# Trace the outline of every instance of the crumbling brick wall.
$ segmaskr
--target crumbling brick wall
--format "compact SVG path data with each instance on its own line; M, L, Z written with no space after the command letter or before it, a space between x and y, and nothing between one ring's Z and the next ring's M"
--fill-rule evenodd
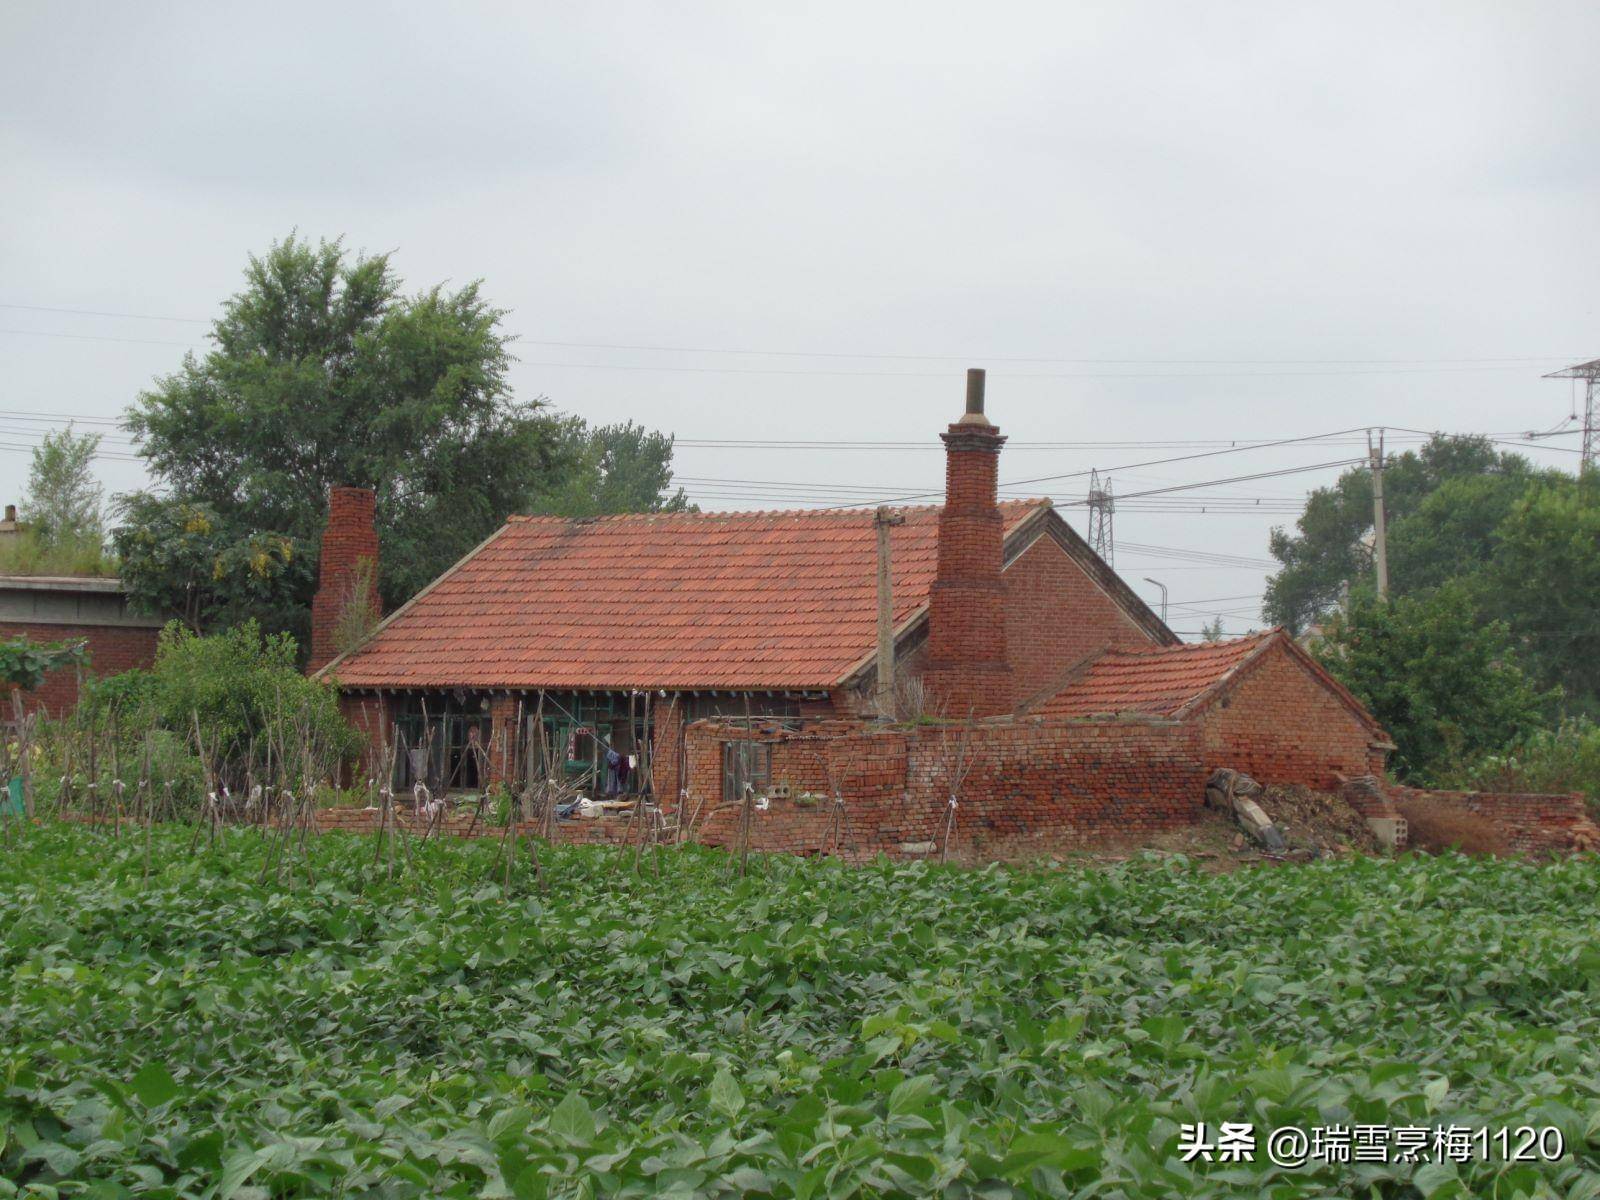
M1393 800L1402 806L1409 800L1418 800L1460 808L1492 823L1513 851L1535 857L1600 849L1600 829L1591 818L1584 797L1580 794L1495 793L1434 790L1397 786L1391 789Z
M1108 838L1141 838L1198 821L1202 811L1206 772L1196 751L1192 731L1176 723L1156 720L1035 720L985 728L967 746L973 766L961 789L952 836L952 856L968 859L1028 857L1081 849ZM959 754L953 735L924 731L916 758L930 802L939 810L935 824L940 844L948 803L948 768Z
M765 809L751 812L750 848L793 853L836 853L848 858L944 854L959 860L1031 857L1080 848L1112 836L1141 836L1191 823L1201 815L1205 773L1190 730L1171 721L1034 721L886 728L825 722L799 733L725 723L699 722L687 730L690 808L685 815L698 841L716 845L739 845L741 809L722 795L722 747L746 737L773 745L773 792ZM952 786L963 762L967 768L958 786ZM953 790L957 797L953 820L949 800ZM844 800L835 813L834 789Z

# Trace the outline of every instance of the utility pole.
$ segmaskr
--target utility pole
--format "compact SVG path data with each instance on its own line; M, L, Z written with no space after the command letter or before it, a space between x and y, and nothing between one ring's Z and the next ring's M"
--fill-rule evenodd
M1582 379L1585 383L1585 394L1582 431L1582 447L1579 473L1581 479L1595 469L1600 458L1600 431L1596 427L1597 399L1600 395L1600 359L1574 365L1549 374L1545 378Z
M1114 536L1113 527L1114 501L1110 478L1102 479L1097 470L1091 469L1088 497L1089 519L1089 542L1093 550L1109 566L1114 565Z
M896 689L893 641L893 622L890 531L892 527L904 523L905 517L886 506L877 508L874 521L877 538L877 671L876 708L880 718L892 720L896 715L895 693Z
M1371 430L1367 431L1372 474L1374 513L1374 554L1377 594L1380 601L1386 602L1388 595L1388 570L1386 548L1386 529L1383 476L1384 466L1384 430L1379 428L1377 439L1374 444Z

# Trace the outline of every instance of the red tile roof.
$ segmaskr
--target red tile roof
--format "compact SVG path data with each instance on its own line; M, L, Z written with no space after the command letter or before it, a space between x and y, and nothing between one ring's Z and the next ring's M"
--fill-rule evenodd
M1085 671L1055 695L1030 709L1036 715L1080 717L1125 713L1171 716L1220 685L1272 639L1287 636L1277 629L1258 634L1219 642L1108 652L1091 663Z
M626 515L585 520L515 517L492 538L393 615L366 644L327 669L344 687L530 687L608 690L631 688L821 690L840 683L876 644L876 536L873 510L822 511ZM936 567L939 506L898 508L907 520L890 532L896 628L925 606ZM1008 534L1041 509L1041 501L1001 503Z

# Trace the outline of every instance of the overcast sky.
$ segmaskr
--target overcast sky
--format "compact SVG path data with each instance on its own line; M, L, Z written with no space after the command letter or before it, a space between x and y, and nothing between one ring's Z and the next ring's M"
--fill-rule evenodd
M961 411L964 366L989 367L989 413L1010 437L1001 479L1014 482L1198 453L1217 440L1287 438L1372 425L1502 433L1552 427L1570 412L1569 386L1541 373L1600 353L1593 278L1600 222L1600 8L1591 3L853 5L88 4L11 0L0 11L0 492L21 493L30 442L68 417L110 418L205 334L205 324L38 311L33 306L207 320L239 285L246 256L293 230L386 251L410 287L479 278L521 338L516 390L597 422L635 419L687 440L918 442L914 448L680 446L677 469L704 508L752 508L910 494L942 485L938 430ZM1117 566L1152 603L1167 583L1180 631L1222 611L1232 632L1253 627L1263 570L1195 561L1194 552L1266 559L1267 530L1338 467L1183 492L1183 504L1128 501L1116 517ZM1362 445L1303 444L1111 472L1119 494L1351 458ZM140 485L139 463L108 455L99 465L112 492ZM1082 502L1086 480L1071 477L1014 489ZM1259 512L1202 511L1195 497L1262 498ZM1571 468L1567 436L1530 454Z

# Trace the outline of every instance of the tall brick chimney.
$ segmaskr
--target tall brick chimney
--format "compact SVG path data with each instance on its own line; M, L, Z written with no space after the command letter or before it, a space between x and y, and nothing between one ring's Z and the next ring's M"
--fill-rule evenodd
M334 487L330 490L327 526L322 539L319 564L319 586L312 603L311 650L307 671L315 672L338 655L337 632L341 616L348 602L366 602L374 619L382 613L376 586L379 547L375 526L375 493L370 489L355 487ZM365 570L365 596L356 596L358 586L362 581L357 567L364 561L368 564Z
M946 500L940 519L936 578L931 590L928 653L924 682L946 717L956 719L998 715L1012 711L1012 681L1007 656L1002 584L1003 522L997 504L998 453L1006 440L984 415L985 371L974 368L967 371L966 413L941 436L947 448Z

